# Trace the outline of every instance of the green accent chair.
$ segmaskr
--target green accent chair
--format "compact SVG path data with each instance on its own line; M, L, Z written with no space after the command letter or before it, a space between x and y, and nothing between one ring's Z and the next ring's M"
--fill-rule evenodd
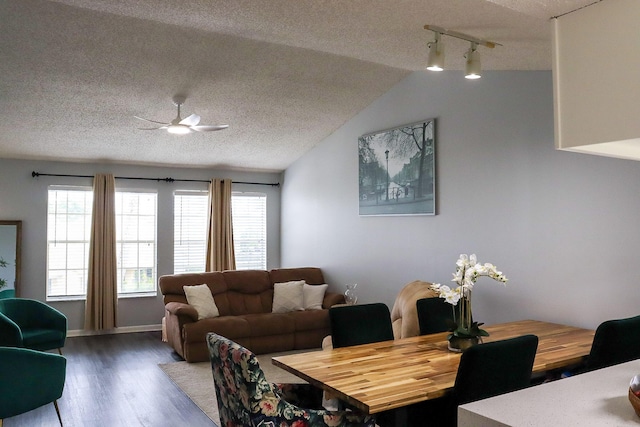
M420 335L424 335L438 333L452 330L454 322L453 313L453 306L445 301L443 298L435 297L430 298L423 298L416 301L416 305Z
M65 315L51 306L37 300L18 298L0 299L0 346L15 347L22 347L42 351L57 349L60 354L65 343L67 331L67 319Z
M57 401L62 395L65 383L66 369L66 360L63 356L23 348L9 347L0 347L0 426L2 426L2 420L24 413L53 402L61 426L63 425Z
M267 381L255 355L249 350L226 338L213 333L208 333L206 339L209 350L221 426L290 427L375 427L375 421L373 417L353 411L330 411L323 409L309 409L301 407L301 403L292 402L294 396L307 395L306 401L313 400L319 403L320 394L318 389L314 394L309 384L293 385L280 385L272 384ZM315 394L316 399L309 399L307 396ZM304 393L305 388L308 392Z
M640 359L640 316L637 316L629 318L610 320L601 323L596 330L591 349L586 364L586 369L590 371L626 362L633 360Z
M6 289L1 291L0 292L0 299L13 298L15 298L15 290L13 289Z
M442 426L453 427L457 425L457 407L463 404L507 393L529 387L531 383L532 370L538 343L538 337L534 335L525 335L519 337L475 345L471 347L462 353L458 370L452 393L440 399L430 400L413 405L408 408L408 418L410 426Z
M384 341L393 340L394 338L392 325L389 308L384 303L373 303L371 304L334 306L329 309L329 316L333 348L337 348Z

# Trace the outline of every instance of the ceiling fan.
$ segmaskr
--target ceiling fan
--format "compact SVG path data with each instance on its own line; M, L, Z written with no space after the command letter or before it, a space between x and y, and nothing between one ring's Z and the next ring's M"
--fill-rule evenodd
M165 129L169 133L181 135L191 133L194 131L203 132L223 130L230 126L226 124L216 125L199 125L201 117L196 114L192 114L182 120L180 113L181 107L184 103L187 97L180 95L173 96L173 102L177 107L177 117L169 123L162 122L148 119L137 116L133 116L140 120L163 125L159 127L147 128L138 128L142 130L152 130Z

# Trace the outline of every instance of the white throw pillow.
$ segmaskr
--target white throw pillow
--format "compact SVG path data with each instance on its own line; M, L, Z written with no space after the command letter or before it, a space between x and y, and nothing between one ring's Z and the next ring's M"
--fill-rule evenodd
M303 286L303 290L304 310L317 310L322 309L322 305L324 298L325 293L328 287L328 284L314 285L310 285L305 283Z
M283 313L300 310L304 310L303 286L305 283L305 280L300 281L293 281L281 283L274 283L274 295L272 313Z
M184 286L183 287L188 304L194 306L198 313L198 320L215 317L219 317L219 311L214 300L210 288L205 284L200 285Z

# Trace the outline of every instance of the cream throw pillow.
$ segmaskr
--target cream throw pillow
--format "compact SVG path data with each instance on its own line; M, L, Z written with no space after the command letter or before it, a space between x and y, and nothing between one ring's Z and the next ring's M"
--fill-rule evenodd
M322 305L324 298L325 293L328 287L328 284L314 285L310 285L305 283L303 286L303 292L304 310L318 310L322 309Z
M283 313L300 310L304 310L303 287L306 281L302 280L303 281L293 281L281 283L274 283L274 292L272 312L275 313Z
M219 317L219 311L212 296L210 288L205 284L200 285L184 286L183 287L188 304L194 306L198 313L198 320L215 317Z

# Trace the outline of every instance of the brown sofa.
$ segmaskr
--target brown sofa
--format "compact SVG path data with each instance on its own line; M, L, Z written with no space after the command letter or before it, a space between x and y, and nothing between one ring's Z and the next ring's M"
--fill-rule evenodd
M326 291L321 310L292 311L285 313L272 313L274 284L303 279L309 285L325 284L321 269L311 267L265 270L238 270L219 272L193 273L161 276L158 283L164 298L166 335L168 342L179 355L189 362L210 360L205 339L207 332L214 332L235 341L257 354L308 348L319 348L324 337L330 333L328 308L335 304L344 303L344 295ZM198 314L195 308L188 303L182 286L206 284L211 291L220 316L198 320Z

